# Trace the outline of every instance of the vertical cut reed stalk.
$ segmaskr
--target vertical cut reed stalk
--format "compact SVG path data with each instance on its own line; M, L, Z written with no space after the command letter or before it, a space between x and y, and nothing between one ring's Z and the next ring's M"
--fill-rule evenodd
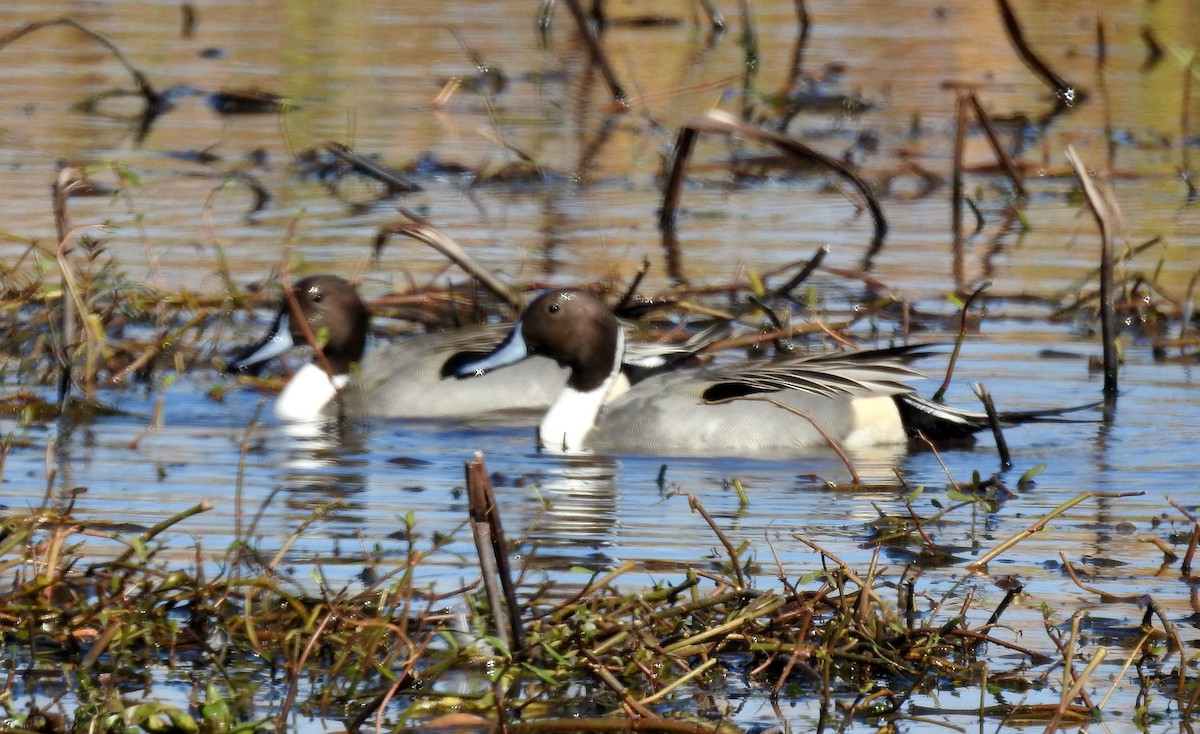
M465 463L466 482L472 531L479 554L483 581L492 613L495 633L513 655L520 653L525 647L523 626L512 580L507 547L493 491L481 453L477 453L476 458Z
M1100 187L1088 172L1073 146L1067 146L1066 155L1081 185L1100 230L1101 240L1100 283L1099 287L1100 313L1103 348L1104 390L1107 402L1114 401L1118 390L1118 357L1116 339L1116 320L1113 299L1113 237L1119 215L1116 208L1116 203L1107 187Z

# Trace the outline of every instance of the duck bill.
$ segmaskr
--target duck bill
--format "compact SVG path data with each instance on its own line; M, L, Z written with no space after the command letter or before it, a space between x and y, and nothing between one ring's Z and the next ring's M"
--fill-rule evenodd
M258 343L248 348L226 366L226 373L236 373L245 372L253 366L267 361L284 353L293 347L294 343L289 326L287 315L281 313L265 337Z
M459 378L465 378L483 375L489 371L515 363L524 359L529 356L529 349L521 334L519 322L501 344L489 354L476 360L466 362L458 366L454 373Z

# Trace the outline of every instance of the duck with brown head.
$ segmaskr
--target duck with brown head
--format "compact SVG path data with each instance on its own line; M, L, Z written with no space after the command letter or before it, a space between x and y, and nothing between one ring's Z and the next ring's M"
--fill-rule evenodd
M489 356L459 366L458 376L477 380L496 369L533 356L550 357L572 372L538 428L539 448L572 454L590 449L660 453L743 455L801 452L827 446L829 439L849 449L906 442L917 428L947 438L963 438L989 425L986 414L949 408L917 397L908 382L921 375L906 364L926 351L922 345L745 362L671 372L650 377L605 406L603 397L621 362L624 340L621 326L601 301L579 289L547 291L529 304L503 343ZM1000 420L1010 423L1057 416L1061 410L1001 414Z
M569 377L543 419L539 429L539 444L566 452L580 450L596 416L620 371L625 341L620 323L606 305L586 292L574 289L561 289L541 295L527 306L504 342L488 357L460 367L459 375L474 374L476 379L489 374L491 370L513 364L532 356L548 357L569 370Z

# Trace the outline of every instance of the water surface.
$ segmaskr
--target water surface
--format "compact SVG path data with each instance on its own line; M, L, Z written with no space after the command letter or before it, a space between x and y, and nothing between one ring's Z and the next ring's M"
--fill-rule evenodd
M712 108L741 112L743 59L737 8L729 6L730 31L713 39L686 4L611 4L614 18L658 11L681 21L665 28L615 24L604 41L634 99L630 111L615 113L561 7L544 47L535 30L536 5L439 3L203 3L194 36L182 37L176 3L123 0L105 3L5 3L0 28L69 13L110 38L161 87L260 89L290 96L299 108L284 115L219 115L200 94L184 95L141 136L129 100L105 102L103 115L85 114L75 104L129 80L111 56L70 28L39 31L0 52L0 257L16 275L39 266L29 244L56 240L48 190L58 162L120 165L140 180L123 195L72 199L73 225L108 225L107 255L129 278L204 294L222 294L221 258L238 284L267 280L284 261L298 271L362 275L367 296L460 277L438 254L411 241L394 240L377 263L368 258L374 234L404 207L424 215L508 279L563 284L609 279L626 284L648 258L647 294L671 286L657 223L662 169L682 121ZM1184 72L1173 51L1195 47L1200 10L1188 1L1014 3L1034 47L1089 98L1041 126L1054 97L1014 55L991 3L841 2L816 6L803 71L824 81L814 90L866 101L862 113L825 105L799 111L786 132L855 166L879 191L891 230L868 274L910 308L922 338L943 339L955 329L957 308L946 295L991 280L981 324L967 341L949 400L973 407L972 383L984 382L1003 410L1083 403L1099 397L1100 377L1086 363L1100 352L1091 313L1052 319L1097 267L1097 234L1063 155L1072 143L1094 171L1110 171L1124 217L1121 245L1162 238L1127 264L1155 284L1146 294L1169 313L1185 300L1200 254L1200 213L1178 175L1197 139L1181 128ZM547 574L566 587L629 559L652 569L627 579L633 585L721 555L718 541L684 496L694 494L734 540L749 539L765 586L815 570L821 559L792 536L799 533L858 567L872 562L865 524L883 514L907 513L895 473L924 491L913 508L932 516L949 483L999 471L993 440L985 435L974 449L878 452L854 457L864 475L887 486L870 490L839 489L849 475L832 453L767 460L623 455L577 460L536 455L530 426L373 421L320 431L296 431L274 419L260 395L243 389L214 401L208 389L231 382L208 368L100 392L127 413L72 426L4 424L22 442L6 457L0 503L14 513L74 496L77 517L150 525L206 499L214 509L187 521L171 544L181 563L216 562L249 528L263 548L281 547L295 527L322 512L285 557L297 579L319 562L327 577L353 584L366 564L404 557L399 532L412 512L419 543L455 531L448 547L419 569L422 583L449 588L475 576L474 547L464 532L463 462L482 450L493 473L505 525L535 579ZM932 531L959 561L918 573L930 600L952 589L965 564L1084 490L1141 495L1087 501L991 564L992 575L1017 575L1028 589L1004 618L1030 646L1048 650L1040 607L1048 604L1058 624L1074 611L1138 623L1137 605L1104 603L1066 578L1059 559L1120 561L1091 567L1091 583L1117 595L1144 591L1171 612L1185 641L1196 639L1187 584L1146 540L1191 532L1168 498L1195 506L1200 473L1196 361L1159 362L1144 330L1128 328L1120 400L1112 421L1027 426L1006 431L1015 466L1000 476L1013 489L1022 473L1044 463L1035 483L990 513L979 507L953 511ZM829 244L831 268L861 267L872 232L870 219L832 175L754 167L733 176L727 161L772 151L708 136L698 146L679 224L684 277L712 284L773 270ZM1029 195L1016 218L1011 187L995 173L980 131L969 134L967 188L984 221L957 255L951 248L949 196L955 97L948 84L972 84L1024 166ZM398 199L359 179L326 186L304 174L292 156L332 138L399 168L419 159L463 166L482 178L429 168L415 172L424 191ZM797 33L792 2L753 3L759 54L753 122L775 123L768 93L787 90ZM845 317L866 298L860 282L826 270L812 280L814 316ZM430 106L448 80L477 73L468 49L505 74L506 87L483 94L462 87L437 110ZM205 334L205 355L224 355L267 323L266 315ZM542 167L544 178L513 184L481 180L524 155ZM977 625L1004 593L982 575L970 585ZM883 344L900 330L895 320L866 319L854 333ZM1134 703L1129 695L1111 700L1104 718L1109 731L1123 730ZM250 175L271 194L265 208L253 212L250 188L230 181L235 170ZM1141 28L1152 28L1168 57L1149 67ZM781 722L757 702L742 713L742 724ZM797 699L783 714L793 727L805 726L809 703ZM911 559L893 549L880 558L898 573ZM1105 27L1104 68L1098 72L1097 22ZM733 480L743 483L750 503L740 507ZM59 473L47 482L47 456ZM927 188L920 170L940 179Z

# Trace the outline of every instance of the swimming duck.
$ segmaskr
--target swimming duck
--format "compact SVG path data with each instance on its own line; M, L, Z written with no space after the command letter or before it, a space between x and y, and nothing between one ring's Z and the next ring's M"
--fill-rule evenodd
M508 325L485 325L414 336L382 349L366 351L370 313L351 282L333 274L313 275L296 282L291 290L312 337L322 344L323 363L318 356L295 372L276 400L275 413L284 420L309 421L335 411L338 392L347 413L392 418L437 418L468 417L492 412L545 409L564 386L569 373L549 357L535 358L466 383L453 377L458 364L486 354L504 339ZM289 299L285 296L267 336L227 364L226 371L235 375L309 341L301 324L293 322ZM631 369L648 372L669 368L674 361L690 355L695 346L652 345L632 361ZM631 376L614 380L614 391L624 390Z
M562 288L542 294L527 306L505 340L488 356L461 364L456 373L468 381L485 378L491 370L529 358L550 357L569 369L569 376L538 427L539 448L554 452L575 453L590 450L696 454L751 455L759 453L796 452L827 446L830 440L849 449L906 442L918 429L936 438L964 438L989 425L986 414L953 409L916 396L908 381L921 375L905 363L923 354L923 346L791 357L682 370L650 377L605 405L605 396L619 373L625 341L621 325L606 306L588 292ZM1059 414L1061 410L1001 414L1003 422L1016 423Z

